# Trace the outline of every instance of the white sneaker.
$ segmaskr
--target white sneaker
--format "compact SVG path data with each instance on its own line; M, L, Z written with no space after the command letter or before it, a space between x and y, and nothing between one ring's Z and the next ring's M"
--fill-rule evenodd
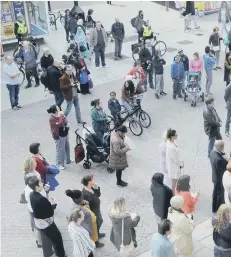
M60 166L59 169L60 170L65 170L65 167L64 166Z
M101 68L97 67L95 68L98 70Z

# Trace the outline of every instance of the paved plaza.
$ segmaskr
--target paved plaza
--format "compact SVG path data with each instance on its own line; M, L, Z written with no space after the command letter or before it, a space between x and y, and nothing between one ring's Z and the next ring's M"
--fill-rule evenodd
M134 143L134 149L128 153L129 168L123 173L124 180L129 183L128 188L120 188L116 186L115 174L108 174L106 164L92 164L91 170L85 170L81 164L72 164L58 175L60 185L52 195L56 198L58 205L55 211L55 221L62 233L65 247L68 257L72 255L72 245L67 232L66 216L69 212L72 203L65 194L65 189L82 189L81 178L87 174L94 174L96 181L101 188L101 206L104 222L101 230L107 234L102 241L106 246L96 251L95 256L100 257L118 257L118 253L110 241L110 235L111 223L107 213L109 205L113 203L115 198L121 196L125 197L129 210L140 215L141 219L137 229L138 248L134 251L134 256L149 257L149 253L151 237L157 229L152 206L152 197L149 189L152 175L160 170L158 146L161 141L163 132L170 127L176 129L179 138L178 142L185 165L184 172L192 177L192 190L200 190L201 196L196 206L195 221L196 227L193 234L195 257L213 257L213 246L211 220L212 215L211 210L212 190L211 169L207 154L207 146L208 140L204 133L202 112L205 104L198 101L197 107L192 108L189 103L179 99L172 101L172 83L170 77L170 67L177 48L183 48L185 53L190 57L197 51L202 55L212 29L217 23L217 14L201 18L198 23L201 27L200 32L183 33L183 22L178 13L172 10L166 12L164 7L150 2L118 2L109 7L105 2L85 3L79 2L84 11L91 8L95 11L94 18L101 21L106 29L110 29L115 17L119 17L124 24L126 35L123 51L124 59L116 62L111 58L107 58L109 68L96 70L94 66L94 60L87 65L93 77L94 87L91 95L80 96L81 111L83 119L91 127L90 104L91 99L100 97L108 114L107 102L111 91L116 91L119 99L124 77L133 64L130 47L136 40L135 33L130 24L130 19L137 15L139 9L143 9L145 18L150 20L154 31L161 32L161 40L165 41L169 48L169 52L164 56L167 62L165 69L165 90L168 95L157 100L150 90L145 94L141 105L150 115L152 119L151 127L145 130L140 137L133 136L129 131L128 135ZM5 85L1 83L2 92L1 96L2 154L2 202L2 215L1 220L2 230L2 257L37 257L42 256L42 251L36 247L35 240L31 231L27 205L19 203L20 194L24 191L23 170L23 162L29 154L29 145L33 142L39 142L44 156L53 164L55 160L55 145L50 133L49 116L46 111L50 105L54 103L53 96L45 96L43 84L39 88L21 89L20 96L20 103L24 108L13 112L9 107L8 93ZM226 138L224 134L224 126L226 115L225 103L223 98L224 94L223 69L214 72L214 80L211 91L215 96L215 107L223 122L222 135L226 144L225 148L228 153L231 149L231 140ZM65 51L67 45L65 41L64 30L60 25L58 30L51 29L49 37L45 38L43 45L49 47L55 58L60 58ZM75 147L75 129L79 128L82 134L82 127L76 124L74 110L67 116L71 123L70 138L71 149ZM72 2L67 1L64 6L60 3L52 3L52 9L61 9L72 7ZM108 57L113 54L114 44L109 44L106 51ZM223 47L221 55L221 66L223 67L225 53ZM8 49L6 53L11 53L13 49Z

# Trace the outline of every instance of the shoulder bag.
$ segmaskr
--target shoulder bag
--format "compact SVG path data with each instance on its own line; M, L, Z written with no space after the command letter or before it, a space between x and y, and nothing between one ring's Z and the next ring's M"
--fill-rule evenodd
M131 238L131 242L130 244L125 246L123 243L124 237L124 217L122 220L122 242L120 248L120 257L129 257L131 253L134 249L134 245L133 243Z

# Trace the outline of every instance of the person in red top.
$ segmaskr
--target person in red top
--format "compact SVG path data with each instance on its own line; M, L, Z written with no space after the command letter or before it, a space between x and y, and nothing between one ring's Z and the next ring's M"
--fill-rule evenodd
M182 196L184 200L184 204L182 210L186 215L191 215L193 214L195 209L195 205L198 200L198 198L200 194L201 193L197 192L194 194L190 192L190 176L186 175L181 175L183 176L180 176L177 182L176 189L176 195Z
M45 173L48 173L49 171L49 169L47 167L49 164L46 160L42 155L40 152L40 143L39 143L35 142L37 143L32 143L29 148L30 152L34 155L32 157L36 162L36 168L35 170L40 174L42 182L43 181L45 181Z

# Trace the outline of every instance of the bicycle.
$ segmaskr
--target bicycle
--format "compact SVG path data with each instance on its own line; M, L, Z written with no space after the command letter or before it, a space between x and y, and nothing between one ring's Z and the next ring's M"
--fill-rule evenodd
M60 22L63 26L64 28L65 22L65 15L62 14L61 11L58 11L58 13L57 18L54 13L49 12L49 16L50 26L55 26L56 31L57 29L57 24L56 22L59 18L60 20Z
M163 57L167 50L167 46L165 42L160 40L156 37L160 35L160 33L155 33L153 32L152 46L154 49L155 50L159 50L161 57L162 55ZM132 44L131 47L132 52L132 56L135 62L136 61L139 59L139 54L141 50L142 47L144 46L145 42L143 39L141 43ZM156 36L153 35L155 34Z
M20 72L20 76L19 78L20 84L18 85L22 86L24 83L26 78L26 74L25 70L24 63L20 58L16 58L14 59L18 66ZM39 61L36 65L36 66L37 71L39 78L42 72L41 64ZM34 79L33 74L31 74L30 79L33 83Z
M26 36L23 40L24 42L25 40L29 41L29 46L35 51L38 56L40 51L40 47L39 45L36 41L36 39L31 36L27 37ZM13 57L16 57L17 55L21 50L23 46L22 44L23 44L22 40L21 42L19 42L18 47L14 50L13 55Z

